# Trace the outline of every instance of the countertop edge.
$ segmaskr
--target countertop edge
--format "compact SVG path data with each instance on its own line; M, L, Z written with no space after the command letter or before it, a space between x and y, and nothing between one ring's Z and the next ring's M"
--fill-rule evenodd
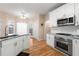
M22 34L24 35L19 35L15 36L11 37L13 36L9 37L0 39L0 42L8 40L19 37L23 36L27 36L28 35L29 37L29 34Z

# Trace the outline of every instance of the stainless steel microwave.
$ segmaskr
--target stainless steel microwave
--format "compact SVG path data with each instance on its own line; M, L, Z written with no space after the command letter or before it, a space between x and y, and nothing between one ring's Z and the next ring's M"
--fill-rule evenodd
M60 26L64 26L75 25L75 17L68 17L70 18L58 19L57 21L57 25Z

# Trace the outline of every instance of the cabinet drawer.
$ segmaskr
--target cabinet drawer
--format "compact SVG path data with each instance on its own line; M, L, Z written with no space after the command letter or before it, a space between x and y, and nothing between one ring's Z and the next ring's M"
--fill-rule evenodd
M2 45L5 45L10 44L14 42L16 42L17 38L13 38L15 39L10 39L3 41L2 40Z

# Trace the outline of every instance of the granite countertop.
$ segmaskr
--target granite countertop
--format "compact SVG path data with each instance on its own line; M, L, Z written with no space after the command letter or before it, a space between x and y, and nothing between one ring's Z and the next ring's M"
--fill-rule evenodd
M3 41L15 38L23 36L26 36L30 34L24 34L22 35L14 35L2 37L0 37L0 41Z

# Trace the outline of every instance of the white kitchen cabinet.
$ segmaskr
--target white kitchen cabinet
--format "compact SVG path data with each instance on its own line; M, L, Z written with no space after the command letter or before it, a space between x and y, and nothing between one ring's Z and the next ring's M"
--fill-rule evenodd
M9 39L11 40L2 41L1 56L15 56L20 53L23 49L23 38L21 37L16 37L18 38Z
M15 54L15 41L16 43L15 39L13 40L7 40L2 42L1 52L1 56L14 56Z
M57 22L56 15L52 12L50 13L49 14L49 18L51 27L56 27L57 26Z
M23 52L23 37L18 37L17 39L16 37L16 42L14 43L15 47L15 55L19 54L22 50Z
M24 36L24 38L23 42L24 40L23 44L23 48L24 50L29 48L30 46L30 37L28 36Z
M74 39L73 42L73 56L79 56L79 39Z
M46 36L46 41L49 46L50 41L49 43L50 37L50 35L48 33Z
M79 25L79 3L75 3L75 7L74 10L75 8L74 14L75 12L75 21L76 23L74 24Z
M0 44L0 55L3 56L16 56L17 55L25 49L29 48L29 39L28 35L26 36L27 35L23 36L22 36L14 38L10 39L12 38L6 38L9 40L1 41Z
M47 41L47 44L53 48L54 48L54 35L50 34L47 34L46 38L47 37L46 39Z
M64 5L63 4L64 16L66 17L70 17L74 16L74 3L69 3Z
M14 56L15 54L15 46L12 44L8 44L4 46L3 45L2 52L1 56Z
M57 17L58 19L71 17L74 16L74 3L67 3L69 4L65 4L61 6L58 8L57 7L56 14L57 12Z
M50 35L50 42L51 42L50 44L53 48L54 46L54 35Z
M52 26L53 27L57 27L57 20L60 19L64 18L73 17L74 15L74 3L69 3L67 4L63 4L65 5L61 6L54 10L49 13L49 17L50 23Z

